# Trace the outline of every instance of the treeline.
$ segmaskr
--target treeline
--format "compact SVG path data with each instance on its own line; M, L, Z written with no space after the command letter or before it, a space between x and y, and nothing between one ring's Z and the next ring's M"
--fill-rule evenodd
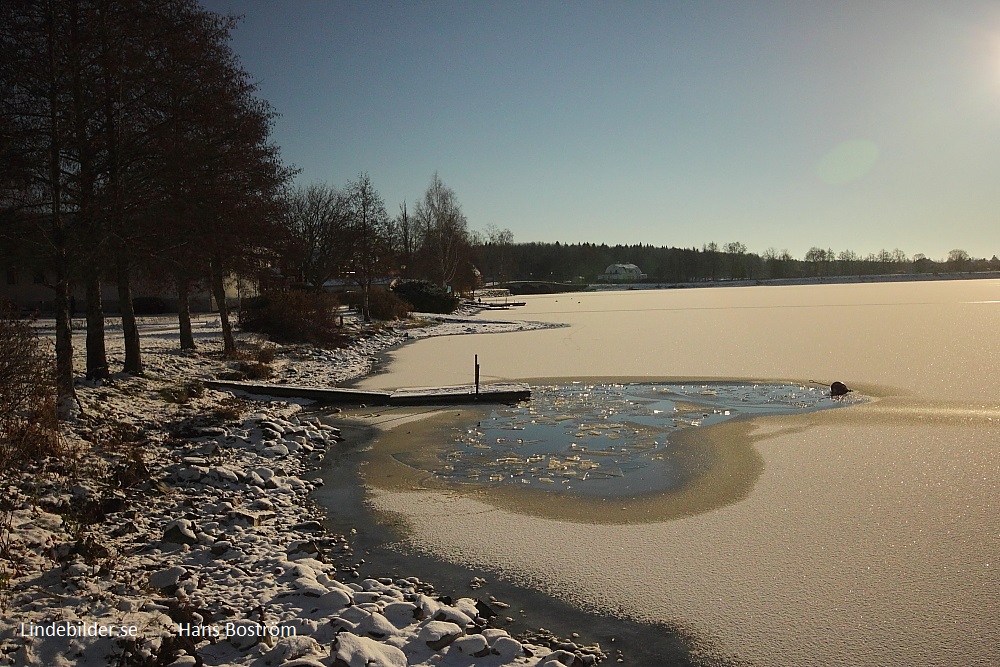
M282 192L294 171L283 166L269 136L274 114L228 44L234 20L205 11L193 0L23 0L0 4L0 256L6 266L23 267L43 276L55 293L57 390L64 408L74 396L70 310L71 288L85 284L87 308L87 374L94 379L108 374L101 292L104 281L117 285L126 345L125 372L142 373L142 360L132 300L132 287L139 272L177 287L183 346L194 347L186 299L194 282L209 283L218 303L225 303L223 280L229 275L253 271L272 263L289 237L284 221ZM225 308L221 309L227 352L236 349Z
M583 243L501 243L484 240L476 245L476 259L483 264L485 280L542 280L585 283L598 282L608 266L617 263L635 264L647 275L646 282L692 282L726 280L756 280L829 276L854 276L1000 270L1000 261L995 255L991 259L973 258L964 250L956 249L940 260L933 260L921 254L910 257L898 249L861 256L851 250L837 251L812 247L802 259L795 258L786 250L769 249L760 254L748 251L745 244L737 242L723 244L709 243L697 248L655 247L651 245L614 245ZM502 263L489 258L503 257Z
M471 231L455 192L435 173L428 187L411 211L405 202L399 205L398 214L390 218L383 200L367 175L363 173L340 189L322 182L291 190L286 199L287 222L293 242L279 262L281 276L287 286L319 291L330 286L331 281L358 288L363 294L362 312L366 320L370 318L369 296L375 282L397 277L421 279L463 291L477 285L479 280L474 264L474 246L479 245L480 234Z

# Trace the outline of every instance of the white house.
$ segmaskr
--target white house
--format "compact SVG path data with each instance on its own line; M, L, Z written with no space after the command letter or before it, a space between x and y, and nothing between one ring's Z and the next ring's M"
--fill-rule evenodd
M608 266L603 274L598 276L598 281L611 282L617 282L621 283L634 282L647 278L647 274L643 273L636 264L627 263L629 264L616 263Z

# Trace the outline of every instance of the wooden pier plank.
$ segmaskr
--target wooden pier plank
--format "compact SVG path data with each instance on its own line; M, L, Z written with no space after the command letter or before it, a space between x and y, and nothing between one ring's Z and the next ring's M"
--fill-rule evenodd
M478 396L473 385L464 385L444 387L424 387L399 389L391 392L353 389L349 388L324 388L231 381L206 381L205 385L213 389L235 391L258 396L273 396L281 398L303 398L329 404L372 405L391 405L395 406L476 403L511 403L530 399L531 391L528 385L517 383L499 383L480 385Z

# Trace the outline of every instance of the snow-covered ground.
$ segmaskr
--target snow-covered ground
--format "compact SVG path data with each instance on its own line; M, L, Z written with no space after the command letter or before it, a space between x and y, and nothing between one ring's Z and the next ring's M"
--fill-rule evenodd
M0 665L284 665L288 667L442 665L588 665L604 657L599 649L554 640L546 646L520 641L489 622L504 606L500 600L438 595L432 585L413 578L359 579L352 568L350 536L329 534L308 494L323 481L306 476L341 439L338 430L303 414L299 405L282 402L256 403L202 387L197 381L238 373L239 362L222 358L218 318L205 316L195 321L198 352L179 351L176 323L167 317L143 318L141 330L146 374L141 377L116 375L106 382L78 382L81 415L65 427L65 443L75 454L21 471L0 471ZM327 387L368 373L377 354L410 338L540 328L548 324L473 319L470 310L456 316L420 316L416 327L396 326L356 333L352 345L335 351L302 346L277 346L272 381ZM109 319L108 348L111 368L120 368L123 352L120 329ZM263 341L244 335L240 341L251 359ZM74 343L82 372L83 332Z

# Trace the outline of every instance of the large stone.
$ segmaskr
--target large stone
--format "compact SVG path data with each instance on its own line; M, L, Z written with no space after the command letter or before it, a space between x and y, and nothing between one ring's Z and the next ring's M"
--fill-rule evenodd
M313 638L306 636L293 636L279 639L273 648L263 656L263 660L266 665L280 665L286 662L312 655L318 655L322 653L321 647Z
M586 667L581 657L573 653L563 650L556 650L544 658L538 663L537 667Z
M175 589L180 579L187 574L186 568L179 566L174 566L150 574L148 581L150 587L157 589Z
M198 543L198 538L194 531L194 525L189 519L178 519L169 523L164 531L163 537L163 541L172 543L192 545Z
M456 638L450 647L449 652L459 651L457 652L474 657L483 657L489 654L490 650L486 638L480 634L475 634Z
M435 650L441 650L450 644L456 639L466 634L461 627L454 623L436 620L427 622L419 631L418 636L419 640L423 641L429 647Z
M382 640L397 633L397 629L386 617L381 614L376 612L371 614L360 622L354 630L356 634L363 635Z
M367 637L362 637L346 632L339 633L334 642L335 653L333 657L332 667L407 667L407 660L405 654L397 647L381 643Z
M522 644L518 641L508 636L502 636L495 639L491 645L492 651L501 657L505 661L510 661L517 657L524 656L524 650Z

